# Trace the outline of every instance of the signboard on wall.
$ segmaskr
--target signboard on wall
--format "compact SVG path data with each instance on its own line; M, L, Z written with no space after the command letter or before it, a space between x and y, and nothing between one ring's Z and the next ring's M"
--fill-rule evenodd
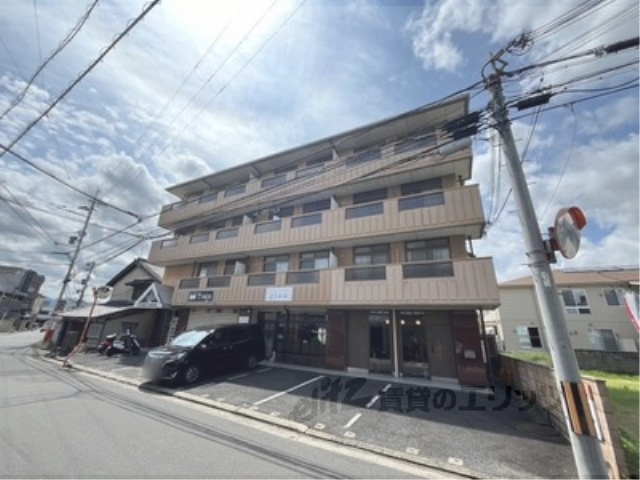
M214 291L193 291L189 292L188 299L189 302L212 302L214 298Z
M293 287L267 287L265 295L265 301L270 302L288 302L292 301L293 293Z

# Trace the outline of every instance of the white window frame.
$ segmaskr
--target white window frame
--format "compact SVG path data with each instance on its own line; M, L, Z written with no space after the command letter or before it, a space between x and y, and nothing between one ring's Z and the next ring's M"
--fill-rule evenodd
M618 288L607 288L602 290L602 295L604 299L607 306L615 307L620 306L625 306L624 297L624 291ZM612 292L615 296L617 303L609 303L609 299L608 294L611 294Z
M559 293L567 314L578 315L591 314L591 310L585 288L584 289L564 288L566 289L561 289ZM571 293L573 300L573 304L567 305L566 303L565 294L569 293Z
M543 349L542 337L542 333L540 327L534 326L516 326L516 334L518 338L518 341L520 348L530 350ZM530 329L536 328L538 334L537 336L540 342L540 346L532 346L532 337Z

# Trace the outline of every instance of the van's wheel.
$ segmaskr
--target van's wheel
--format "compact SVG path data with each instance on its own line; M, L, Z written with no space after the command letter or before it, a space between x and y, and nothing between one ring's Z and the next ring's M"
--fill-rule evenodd
M182 373L181 380L186 384L190 384L195 383L199 379L200 375L200 371L197 365L191 364L186 366Z
M246 365L248 369L253 369L257 366L258 362L257 357L254 355L250 355L247 360Z

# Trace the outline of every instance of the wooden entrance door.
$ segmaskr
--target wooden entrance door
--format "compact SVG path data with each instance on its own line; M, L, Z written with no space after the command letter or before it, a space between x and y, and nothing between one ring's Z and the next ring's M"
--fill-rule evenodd
M481 339L476 314L473 310L469 312L452 312L452 319L455 347L455 351L459 383L468 386L487 386L487 380L486 373L481 344Z

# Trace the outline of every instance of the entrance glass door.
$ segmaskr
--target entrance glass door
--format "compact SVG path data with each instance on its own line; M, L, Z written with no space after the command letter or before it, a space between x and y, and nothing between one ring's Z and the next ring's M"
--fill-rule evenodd
M415 377L430 377L428 358L427 338L423 312L399 312L400 325L402 342L402 371L404 376Z
M390 313L386 311L371 311L368 318L369 324L369 338L370 342L369 347L369 371L376 373L392 373L391 355L393 346L392 345L391 324Z

